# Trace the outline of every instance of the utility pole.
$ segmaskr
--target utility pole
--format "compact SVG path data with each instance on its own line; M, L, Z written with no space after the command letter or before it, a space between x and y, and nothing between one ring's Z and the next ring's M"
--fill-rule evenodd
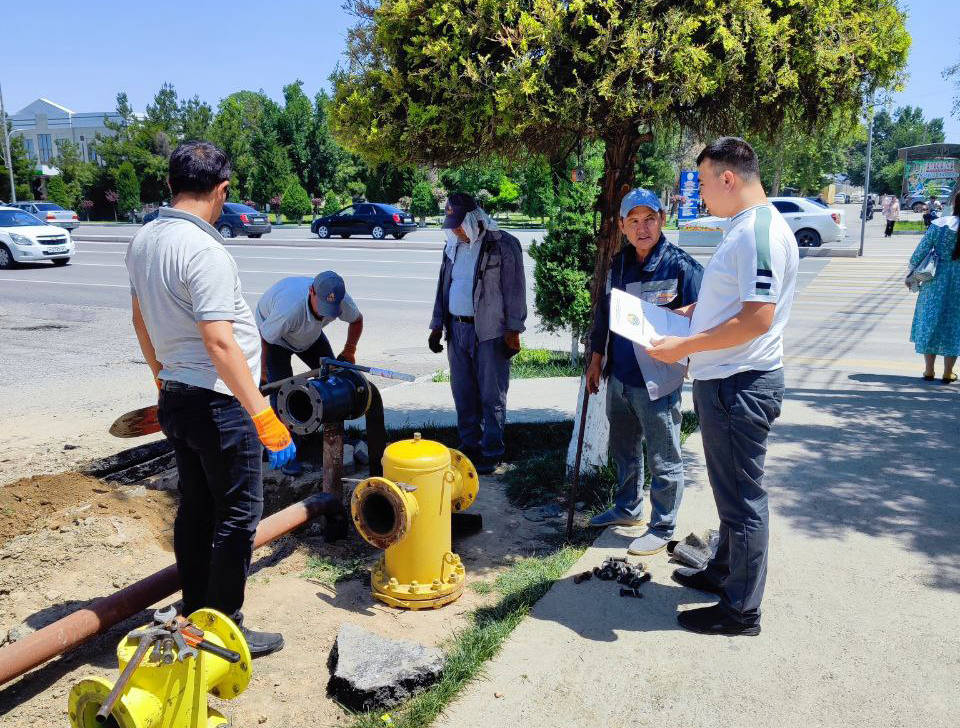
M2 125L4 142L4 154L5 164L8 170L11 193L11 202L16 203L17 201L14 175L11 156L9 136L8 132L6 115L4 109L2 93L2 88L0 88L0 125Z
M864 253L864 243L865 229L867 221L867 204L869 197L870 177L872 157L872 138L874 119L875 97L872 95L868 111L869 118L868 137L864 186L864 194L862 212L862 221L860 237L860 243L858 256L862 257Z

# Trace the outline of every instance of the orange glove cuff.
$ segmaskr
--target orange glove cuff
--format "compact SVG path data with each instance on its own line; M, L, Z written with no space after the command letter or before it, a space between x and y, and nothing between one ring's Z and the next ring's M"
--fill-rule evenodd
M273 409L269 407L252 417L260 440L266 448L274 452L282 450L290 444L291 438L289 431L277 417Z

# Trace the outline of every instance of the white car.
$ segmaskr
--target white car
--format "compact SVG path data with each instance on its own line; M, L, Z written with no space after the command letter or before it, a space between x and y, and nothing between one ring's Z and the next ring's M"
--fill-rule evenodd
M818 247L824 242L829 243L842 242L846 236L845 214L844 210L834 210L808 198L794 197L776 197L770 199L771 204L780 212L793 231L799 247ZM725 233L729 228L731 219L709 216L681 222L680 226L712 227L722 229Z
M66 265L75 251L75 245L68 230L48 224L29 213L15 207L0 207L0 269L10 269L18 264L49 260L59 266Z

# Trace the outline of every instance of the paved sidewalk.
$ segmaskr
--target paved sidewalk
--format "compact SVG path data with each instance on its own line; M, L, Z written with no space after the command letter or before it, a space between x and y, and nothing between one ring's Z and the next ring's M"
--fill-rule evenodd
M761 636L754 638L708 637L680 630L676 611L713 602L710 596L679 587L669 579L674 566L664 554L646 559L653 577L640 600L619 598L616 584L592 580L576 587L569 576L599 563L608 554L622 554L634 529L608 530L535 608L486 668L485 677L470 684L436 724L445 728L608 726L860 728L954 728L960 711L960 636L960 388L919 380L922 362L907 339L915 300L900 283L907 256L919 240L882 240L872 236L865 260L833 260L798 298L787 339L787 397L770 439L766 482L771 494L771 552ZM685 445L687 485L677 535L716 526L717 517L704 468L700 435L694 434Z
M960 610L960 460L957 456L959 394L937 385L921 386L892 376L809 374L790 389L781 421L776 423L768 457L767 484L771 492L772 526L770 568L761 634L758 638L708 637L685 632L675 623L677 610L713 603L709 596L677 586L669 578L673 567L664 554L646 559L653 576L641 600L619 598L616 584L592 580L576 587L568 575L542 599L487 667L486 678L473 682L436 725L446 728L486 728L495 712L498 726L634 726L745 727L788 726L953 728L960 710L960 641L956 627ZM716 514L706 478L700 437L694 434L686 445L688 488L680 515L678 534L716 526ZM606 555L622 553L635 528L607 530L571 570L570 575L599 564Z

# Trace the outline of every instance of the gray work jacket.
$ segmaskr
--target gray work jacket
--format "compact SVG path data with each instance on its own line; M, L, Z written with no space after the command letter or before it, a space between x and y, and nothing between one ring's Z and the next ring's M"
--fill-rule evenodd
M507 331L524 332L527 313L525 276L522 251L518 240L506 232L495 230L486 230L479 242L481 246L474 273L473 299L474 305L474 324L479 342L501 337ZM430 328L434 330L444 328L448 339L450 335L449 295L453 264L444 252L442 262Z

